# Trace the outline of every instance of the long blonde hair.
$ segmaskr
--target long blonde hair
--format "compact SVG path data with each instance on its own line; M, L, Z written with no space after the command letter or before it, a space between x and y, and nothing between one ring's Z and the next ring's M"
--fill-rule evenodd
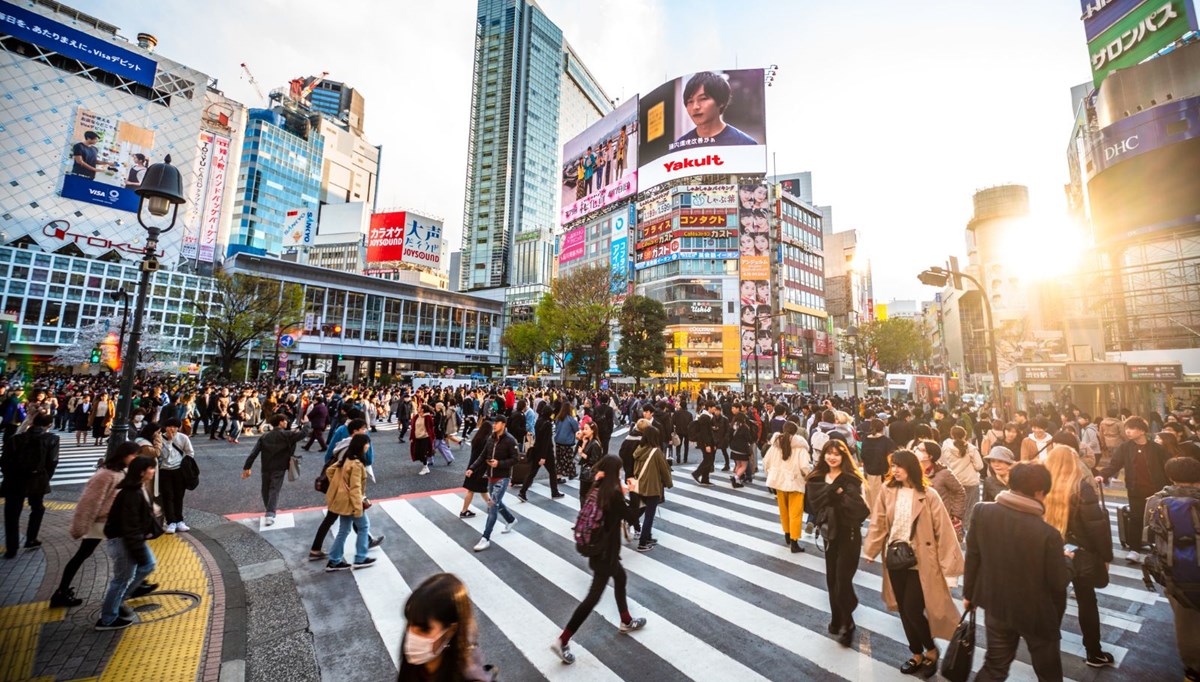
M1073 448L1059 444L1050 449L1045 462L1052 479L1052 486L1044 501L1045 512L1044 520L1059 531L1065 538L1069 520L1072 499L1079 495L1080 483L1086 478L1084 469L1080 465L1079 456Z

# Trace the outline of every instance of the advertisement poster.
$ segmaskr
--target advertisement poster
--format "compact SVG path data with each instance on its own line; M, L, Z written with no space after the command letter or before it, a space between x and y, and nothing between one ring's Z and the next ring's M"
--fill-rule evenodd
M767 198L767 189L764 184L740 186L736 188L737 204L739 220L739 295L742 356L744 360L771 358L773 347L773 328L770 267L769 246L769 221L766 214Z
M162 160L153 158L154 132L80 107L76 111L75 119L65 155L62 197L136 213L141 199L135 192L149 164Z
M665 83L641 98L639 103L638 124L640 165L638 169L640 188L645 189L673 179L710 174L766 173L765 87L762 68L688 74Z
M315 212L306 208L294 209L286 211L284 225L282 247L287 248L312 245L315 235L316 228Z
M405 211L372 214L368 233L366 262L371 263L396 261L435 269L442 269L442 225L440 221Z
M561 187L561 224L567 224L637 193L638 185L637 123L638 113L638 101L636 97L625 102L615 110L564 145L560 183Z
M565 233L562 238L559 259L559 264L571 262L583 257L585 253L585 247L586 227L579 227Z
M198 139L196 160L193 166L193 174L185 189L187 200L187 219L184 223L181 244L181 257L186 260L197 259L199 251L199 231L204 209L204 200L207 191L213 154L214 134L207 132L201 132Z
M619 212L612 217L610 256L611 293L613 294L615 303L623 302L632 288L634 281L628 276L629 266L629 246L630 226L636 209L631 204L627 210Z
M221 135L213 135L213 151L204 203L204 211L200 224L200 237L199 260L206 262L214 262L216 245L221 225L221 218L228 168L231 138Z
M1089 37L1088 46L1092 67L1094 85L1098 88L1106 77L1113 71L1134 66L1198 27L1191 0L1147 0L1114 22L1093 38Z

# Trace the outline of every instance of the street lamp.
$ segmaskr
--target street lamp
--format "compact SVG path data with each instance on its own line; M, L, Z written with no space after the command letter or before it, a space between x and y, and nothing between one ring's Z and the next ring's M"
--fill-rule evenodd
M109 292L110 298L114 301L120 301L122 304L122 316L119 331L119 339L117 356L121 358L124 343L130 296L129 292L122 287Z
M140 198L137 216L139 223L147 232L147 241L140 267L140 276L134 310L134 317L128 345L125 351L119 400L116 410L109 446L109 452L127 440L128 422L132 404L132 394L144 318L151 275L159 269L156 251L159 237L175 227L179 205L186 202L183 192L181 173L170 163L170 155L164 157L164 162L151 165L145 172L141 183L136 192ZM169 215L169 224L163 225Z
M918 275L919 282L928 286L943 287L949 282L953 281L955 290L962 289L960 279L966 279L975 285L979 291L984 304L985 320L989 342L990 361L993 383L993 404L1004 417L1003 403L1000 399L1000 382L998 368L998 359L996 338L991 305L986 291L980 282L972 276L957 270L951 271L945 268L935 266L927 269Z
M852 366L854 385L854 395L857 402L859 397L859 393L857 371L857 343L859 331L856 326L852 325L845 330L844 334L849 340L852 353Z

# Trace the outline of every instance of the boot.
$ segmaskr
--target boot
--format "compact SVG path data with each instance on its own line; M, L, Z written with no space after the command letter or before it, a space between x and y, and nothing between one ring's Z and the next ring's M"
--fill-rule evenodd
M791 553L800 553L804 552L804 550L797 540L792 540L790 545Z
M51 608L62 607L74 607L82 604L83 600L75 597L73 588L58 589L52 596L49 603Z

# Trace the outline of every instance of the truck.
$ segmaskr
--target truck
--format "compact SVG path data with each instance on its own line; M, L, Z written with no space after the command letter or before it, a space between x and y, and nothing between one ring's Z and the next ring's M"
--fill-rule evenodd
M918 403L927 404L938 404L945 400L945 381L943 377L932 375L902 374L888 374L886 378L886 396L890 399L912 400Z

